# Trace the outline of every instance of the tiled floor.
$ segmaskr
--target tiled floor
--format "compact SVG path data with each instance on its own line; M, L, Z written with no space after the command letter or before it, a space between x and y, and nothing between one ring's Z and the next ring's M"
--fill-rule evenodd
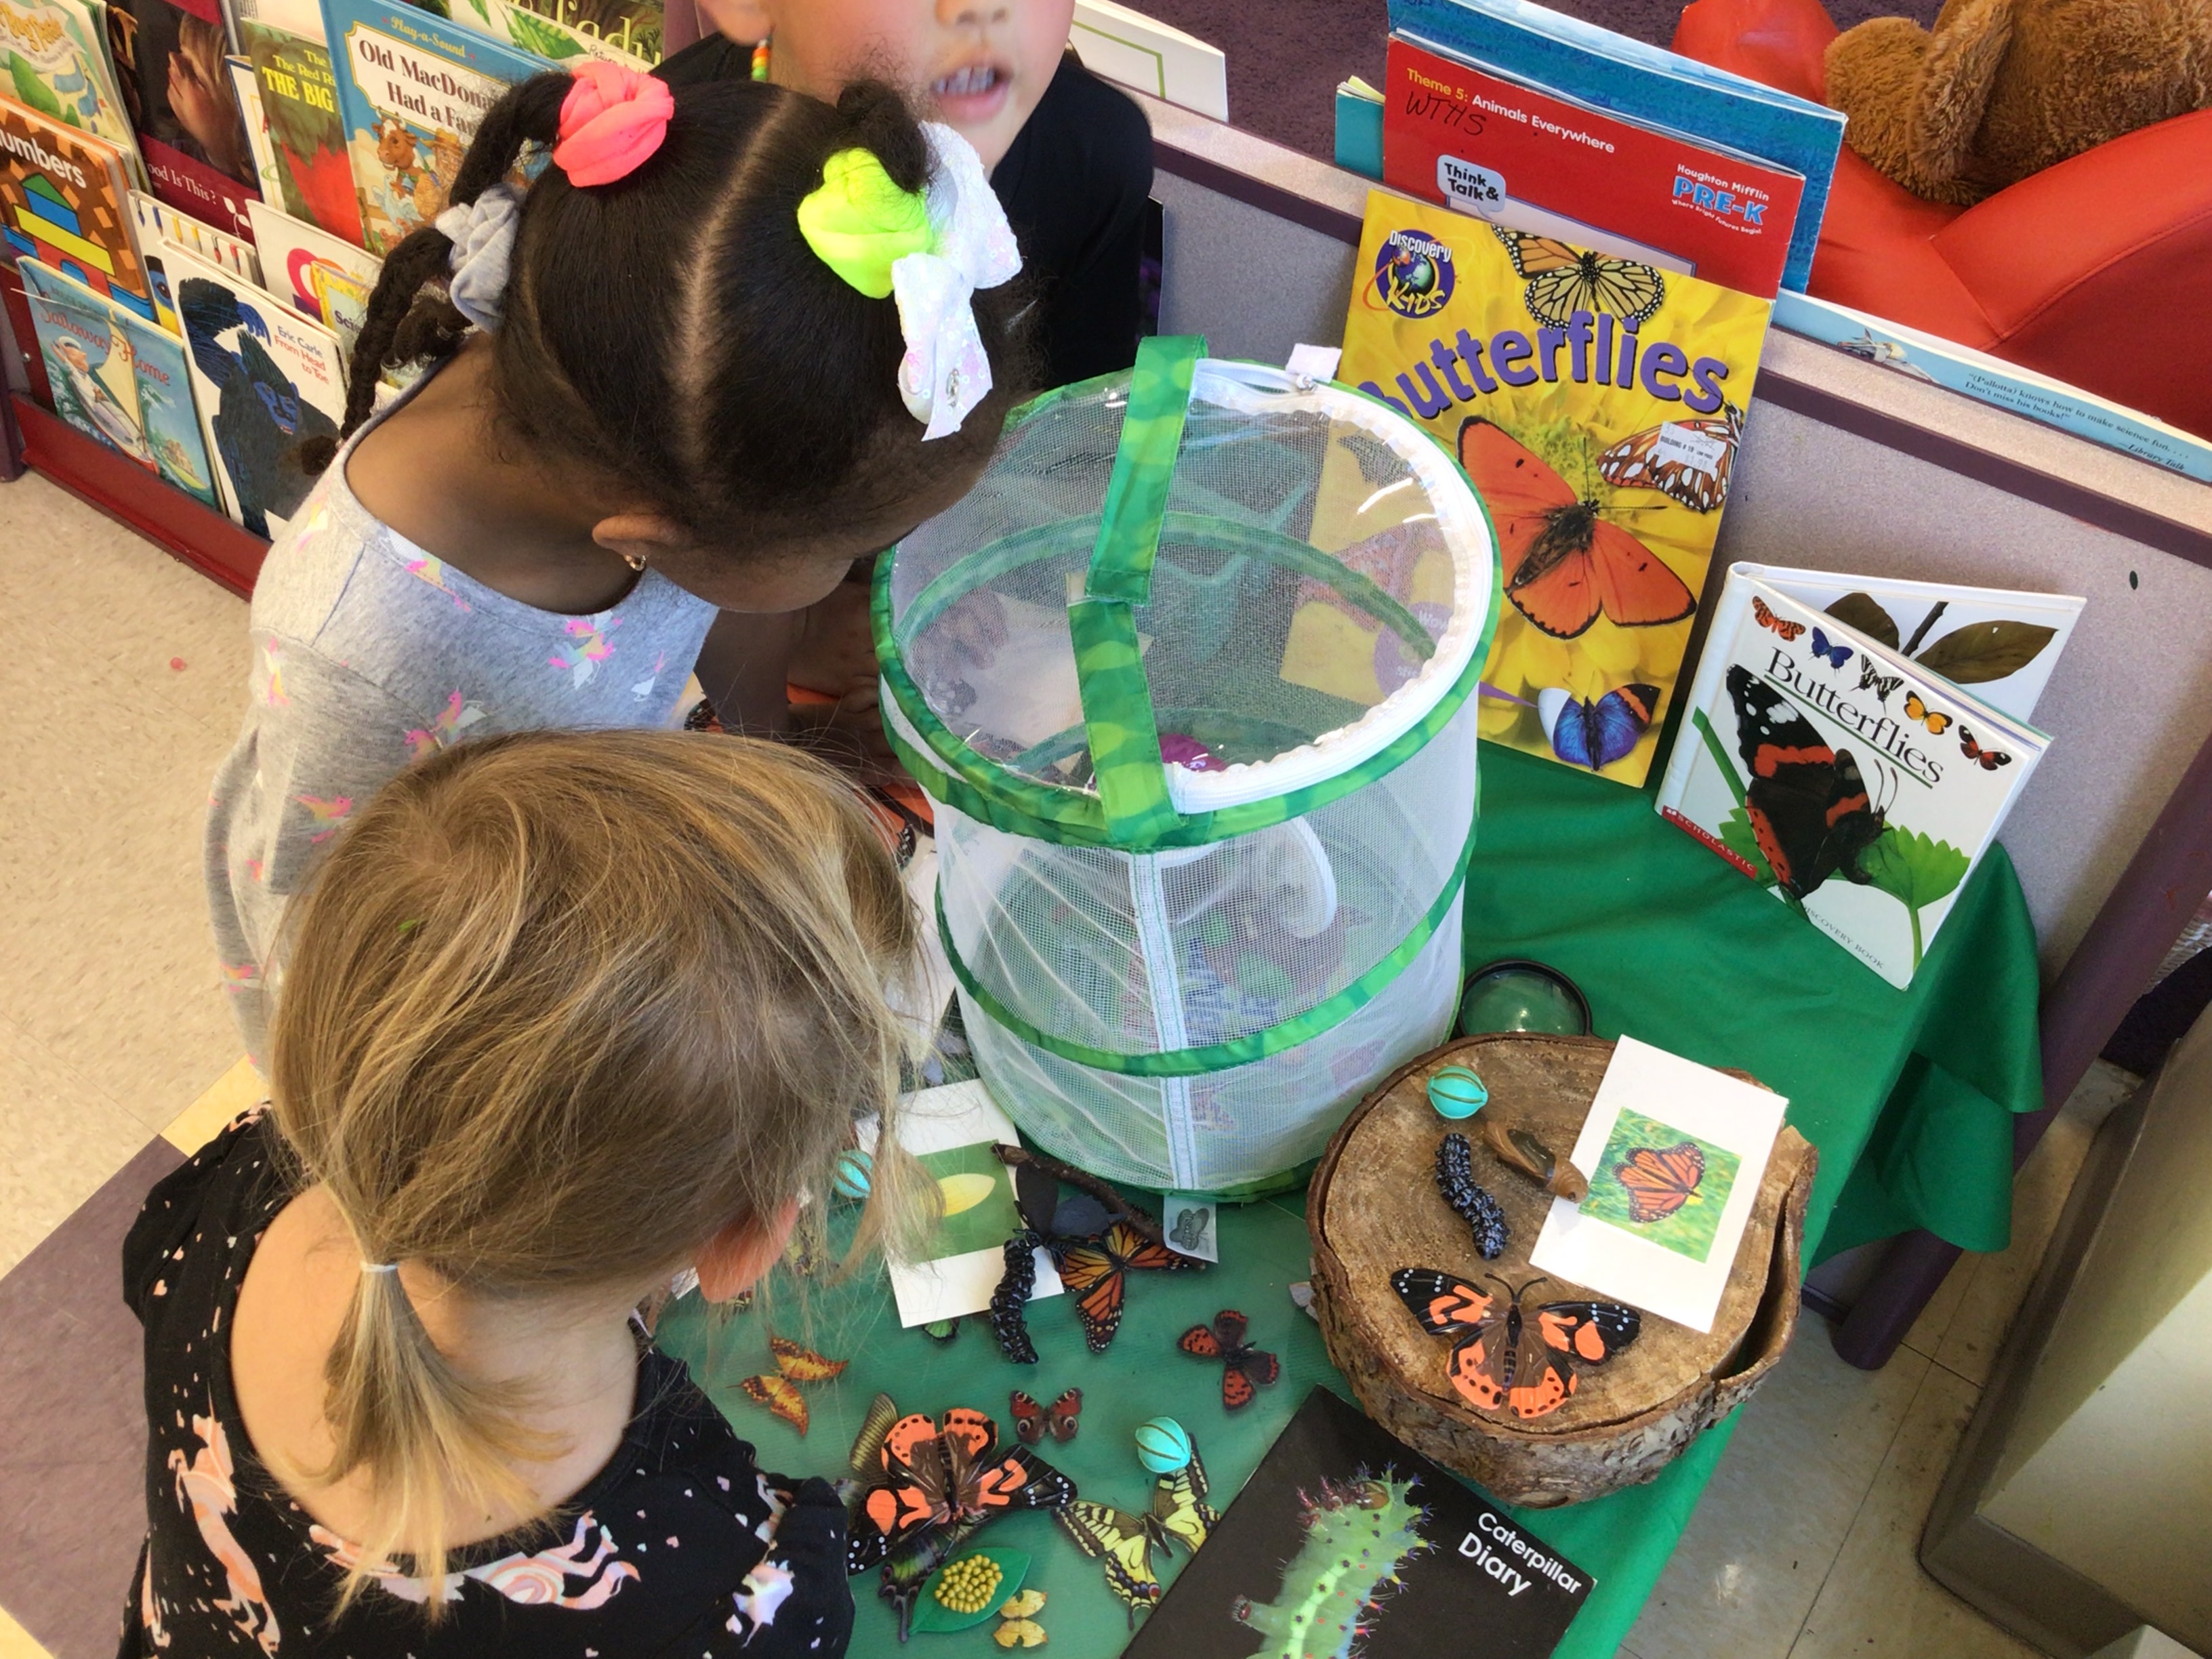
M0 490L0 605L17 619L15 647L0 656L0 691L11 707L9 763L0 773L0 896L9 920L0 967L0 1273L5 1273L161 1133L188 1149L249 1097L252 1085L217 984L199 884L198 829L207 783L234 733L246 669L243 604L35 477ZM1866 1375L1837 1360L1816 1318L1747 1413L1735 1442L1624 1653L1630 1659L1723 1656L1729 1659L2007 1659L2032 1653L1920 1574L1912 1558L1922 1522L2095 1127L2124 1089L2124 1075L2099 1072L2083 1087L2023 1177L2012 1249L1965 1263L1889 1368ZM39 1659L48 1650L0 1609L0 1659ZM71 1638L55 1659L100 1650ZM0 1513L0 1536L23 1518Z

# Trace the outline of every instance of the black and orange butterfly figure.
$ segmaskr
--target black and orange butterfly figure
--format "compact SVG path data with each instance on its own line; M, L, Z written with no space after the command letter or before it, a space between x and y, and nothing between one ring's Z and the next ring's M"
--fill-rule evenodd
M1755 617L1760 625L1776 633L1786 642L1793 642L1806 631L1808 624L1796 621L1786 621L1778 617L1763 599L1754 595L1752 602Z
M1614 488L1657 490L1699 514L1717 512L1726 502L1735 449L1743 428L1744 410L1724 402L1721 416L1665 422L1620 440L1599 454L1599 475Z
M1024 1446L1000 1444L996 1424L988 1414L969 1407L954 1407L933 1422L927 1414L900 1415L890 1395L878 1395L851 1449L847 1570L854 1575L882 1563L880 1593L898 1614L901 1641L906 1640L912 1605L929 1572L990 1520L1016 1511L1060 1509L1077 1496L1074 1483Z
M2013 757L2008 752L1993 751L1983 748L1975 738L1971 729L1962 725L1960 732L1962 755L1968 762L1978 763L1984 770L1993 771L2011 763Z
M1613 1175L1629 1195L1631 1223L1649 1224L1665 1220L1680 1210L1696 1194L1706 1169L1705 1155L1697 1144L1687 1140L1668 1148L1637 1147L1613 1169Z
M1181 1351L1200 1358L1218 1359L1223 1364L1222 1398L1225 1409L1235 1410L1250 1402L1258 1386L1272 1385L1280 1376L1280 1363L1275 1353L1247 1344L1248 1320L1239 1310L1224 1310L1218 1313L1211 1325L1196 1325L1185 1331L1176 1343Z
M1454 1340L1445 1368L1453 1388L1475 1407L1485 1412L1510 1411L1524 1420L1541 1417L1558 1408L1577 1389L1576 1364L1601 1365L1636 1340L1641 1330L1638 1312L1621 1304L1568 1299L1527 1307L1526 1294L1545 1279L1533 1279L1515 1289L1492 1276L1485 1279L1498 1292L1485 1291L1457 1275L1426 1267L1405 1267L1391 1274L1392 1287L1426 1334Z

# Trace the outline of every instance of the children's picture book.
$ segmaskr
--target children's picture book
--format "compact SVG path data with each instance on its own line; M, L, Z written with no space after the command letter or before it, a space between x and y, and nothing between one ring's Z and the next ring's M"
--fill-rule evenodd
M2045 736L1848 623L1736 568L1724 584L1656 808L1897 988L1908 987L1972 869L1986 850L2048 744Z
M1541 1659L1553 1651L1589 1595L1594 1580L1535 1533L1324 1387L1316 1385L1125 1650L1127 1659L1243 1659L1244 1656L1363 1655L1363 1659L1437 1659L1478 1653L1484 1659Z
M116 148L137 183L136 143L128 109L108 57L102 0L0 0L0 64L7 72L0 92L53 121L84 132Z
M1779 286L1804 182L1800 173L1664 127L1614 115L1574 97L1531 85L1395 38L1389 47L1384 132L1384 180L1393 187L1487 220L1683 272L1767 299Z
M1788 1105L1785 1097L1625 1036L1620 1039L1569 1159L1589 1180L1589 1194L1578 1202L1555 1198L1530 1256L1531 1267L1699 1331L1711 1331Z
M1777 299L1773 321L1778 326L1914 379L1918 379L2182 473L2201 482L2212 482L2212 441L2077 387L1979 351L1810 295L1785 289Z
M26 296L46 369L55 415L152 473L157 469L141 427L131 342L99 295L82 303L42 295L27 277ZM35 262L22 262L24 270L35 268Z
M588 56L639 69L651 69L661 59L664 14L663 0L450 0L450 19L559 66L564 60Z
M380 260L354 245L288 215L269 204L256 202L250 209L252 233L264 280L263 286L298 311L331 328L349 351L359 330L362 312L382 265Z
M348 159L331 55L321 41L267 23L241 21L238 27L241 51L253 67L264 121L273 153L281 190L269 199L293 216L359 246L363 241L360 210Z
M139 254L129 205L132 179L121 150L70 125L5 97L0 97L0 229L9 258L33 258L68 273L151 319L156 316L151 283Z
M1424 424L1456 458L1486 505L1498 538L1505 599L1482 678L1484 738L1635 786L1644 782L1673 699L1729 489L1766 325L1769 302L1687 276L1377 191L1370 194L1338 378L1388 401Z
M259 84L250 59L235 54L225 59L239 106L254 167L256 192L264 201L282 202L284 198L282 179L260 94Z
M26 259L18 264L28 295L106 317L129 368L134 393L131 403L139 447L133 449L103 431L98 434L210 507L221 507L194 399L191 380L182 337L99 295L64 275ZM53 358L49 355L48 366L58 413L75 419L61 408L61 382L52 378Z
M238 274L258 285L262 273L252 244L194 218L144 192L133 190L129 198L141 255L153 292L157 319L161 326L181 340L183 329L178 319L161 252L163 243L172 241L194 251L217 265Z
M228 41L216 0L107 0L107 34L122 91L154 195L238 235L246 234L245 205L258 190L252 150L228 64Z
M359 211L362 246L380 256L441 212L468 144L483 115L510 86L546 70L546 60L405 4L381 0L325 0L326 33L338 81L337 97Z
M1383 174L1383 111L1381 91L1361 76L1352 76L1340 82L1334 91L1334 161L1340 167L1376 180Z
M1730 570L1770 584L1794 600L1824 611L1958 686L1971 687L1977 699L2016 720L2029 721L2086 602L2082 597L1892 578L1878 578L1737 562Z
M1003 1245L1023 1225L1009 1170L991 1152L993 1144L1019 1145L1014 1127L980 1081L969 1080L915 1091L902 1102L900 1145L938 1184L941 1219L928 1247L934 1254L919 1261L891 1260L888 1270L902 1326L908 1328L986 1310L1005 1269ZM1036 1279L1032 1297L1058 1295L1062 1285L1048 1251L1036 1252ZM872 1124L862 1130L863 1148L872 1150Z
M1443 52L1621 116L1677 131L1795 172L1805 181L1783 276L1785 286L1805 289L1845 124L1842 112L1523 0L1389 0L1390 27Z
M314 483L298 459L298 447L311 437L336 437L344 409L343 356L333 335L242 278L173 243L162 252L190 358L192 389L226 512L255 535L280 535Z

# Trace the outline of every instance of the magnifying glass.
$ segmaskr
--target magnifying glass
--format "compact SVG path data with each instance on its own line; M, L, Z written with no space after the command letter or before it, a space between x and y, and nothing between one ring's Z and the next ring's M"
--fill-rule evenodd
M1506 1031L1530 1031L1566 1036L1587 1036L1592 1029L1588 999L1571 978L1546 964L1528 959L1507 959L1492 963L1469 974L1464 986L1455 1027L1461 1036Z

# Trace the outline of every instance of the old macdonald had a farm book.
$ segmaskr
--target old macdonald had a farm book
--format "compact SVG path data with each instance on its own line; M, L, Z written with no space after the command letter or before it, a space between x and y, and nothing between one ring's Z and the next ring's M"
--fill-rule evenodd
M1505 600L1483 675L1480 729L1485 738L1636 786L1644 783L1673 699L1723 508L1765 329L1769 303L1708 282L1374 191L1370 195L1338 378L1393 404L1426 426L1456 457L1486 506L1498 533Z
M380 256L441 212L469 142L484 114L510 87L548 68L547 61L397 0L323 0L327 40L338 85L338 107L358 204L362 245Z
M156 314L151 283L138 252L129 203L132 177L123 150L9 98L0 97L0 253L8 259L34 258L79 278L95 291L112 297L151 320Z
M1316 1386L1126 1649L1127 1659L1239 1659L1248 1655L1362 1655L1364 1659L1540 1659L1553 1651L1591 1591L1591 1576L1426 1457L1413 1450L1324 1387Z
M1908 986L1973 866L1983 855L2047 746L2047 738L1832 615L1803 604L1737 568L1725 584L1657 803L1659 810L1899 988Z

